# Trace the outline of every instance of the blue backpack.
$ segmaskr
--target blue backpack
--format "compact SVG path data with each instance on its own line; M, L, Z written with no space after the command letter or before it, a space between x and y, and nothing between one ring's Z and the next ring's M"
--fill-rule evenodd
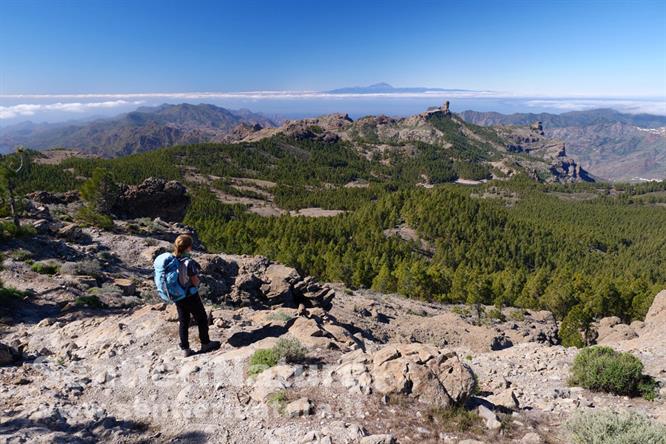
M184 266L177 257L170 253L162 253L154 260L154 279L158 294L162 300L168 303L176 302L186 297L187 293L182 281L182 277L184 271L186 277L186 270L180 269Z

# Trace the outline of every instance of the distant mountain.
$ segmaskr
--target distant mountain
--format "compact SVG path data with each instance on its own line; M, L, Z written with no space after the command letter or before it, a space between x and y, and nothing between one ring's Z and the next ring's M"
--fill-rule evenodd
M468 91L470 90L458 89L428 88L426 87L394 87L387 83L379 83L367 86L361 86L347 87L324 91L331 94L368 94L391 93L421 93L431 91L438 91L443 92L447 91L451 92L456 91Z
M165 104L157 107L142 107L135 111L112 118L72 124L34 124L29 122L5 128L0 133L0 151L7 151L18 145L39 150L58 147L73 148L85 153L107 157L111 157L145 151L167 146L207 142L218 142L235 140L245 135L247 131L253 131L276 125L274 121L262 115L245 110L234 111L208 104L193 105L189 104L170 105Z
M535 125L487 128L467 123L444 107L435 107L419 114L403 118L394 118L386 116L366 116L355 121L344 114L333 114L300 120L288 121L278 128L268 128L250 133L240 141L253 142L281 135L288 140L309 140L327 143L344 142L365 159L378 159L385 164L394 166L396 177L403 177L416 174L427 185L459 179L468 180L480 180L524 174L538 181L551 182L595 181L594 177L567 154L563 142L545 137L541 127Z
M465 111L459 114L465 121L484 126L507 125L524 125L539 121L543 124L544 132L547 137L563 140L569 153L577 158L583 167L591 171L600 177L613 181L636 181L644 179L666 179L666 116L643 114L626 114L610 109L597 109L595 110L569 112L560 114L540 113L520 113L508 115L492 112Z

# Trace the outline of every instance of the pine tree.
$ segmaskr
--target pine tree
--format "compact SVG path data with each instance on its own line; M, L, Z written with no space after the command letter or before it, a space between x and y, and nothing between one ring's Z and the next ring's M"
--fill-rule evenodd
M16 194L17 180L19 173L25 168L27 160L23 147L18 147L15 154L10 156L5 156L0 164L0 186L6 195L11 216L17 233L21 230L18 205L16 199Z
M392 293L396 291L397 287L397 282L390 269L387 263L383 263L380 268L378 273L373 280L372 285L373 290L383 293Z

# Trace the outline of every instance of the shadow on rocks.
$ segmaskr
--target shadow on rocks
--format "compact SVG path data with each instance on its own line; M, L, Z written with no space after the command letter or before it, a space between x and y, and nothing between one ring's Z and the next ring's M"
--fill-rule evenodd
M227 341L231 345L237 348L244 347L269 337L279 337L285 334L293 324L296 318L293 318L287 322L284 326L271 325L271 324L263 326L260 328L247 332L239 332L232 335Z
M193 431L189 432L185 432L180 434L173 438L172 443L202 444L208 442L207 436L204 432L198 431Z
M51 432L59 432L63 435L53 436L51 442L60 444L83 443L112 442L120 436L132 436L135 442L150 442L150 440L139 438L135 435L149 431L148 424L130 420L118 420L112 416L106 417L100 420L71 425L59 414L42 420L34 420L26 418L16 418L3 422L0 428L0 436L10 436L15 434L29 437L33 434L38 435L44 434L45 429Z

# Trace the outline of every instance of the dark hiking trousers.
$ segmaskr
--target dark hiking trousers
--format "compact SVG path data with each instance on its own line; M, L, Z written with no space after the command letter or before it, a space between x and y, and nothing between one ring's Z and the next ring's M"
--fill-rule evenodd
M208 321L204 306L199 295L189 295L183 299L175 303L178 312L180 344L181 349L189 349L188 330L191 316L193 316L197 324L199 333L199 338L202 346L210 342L208 331Z

